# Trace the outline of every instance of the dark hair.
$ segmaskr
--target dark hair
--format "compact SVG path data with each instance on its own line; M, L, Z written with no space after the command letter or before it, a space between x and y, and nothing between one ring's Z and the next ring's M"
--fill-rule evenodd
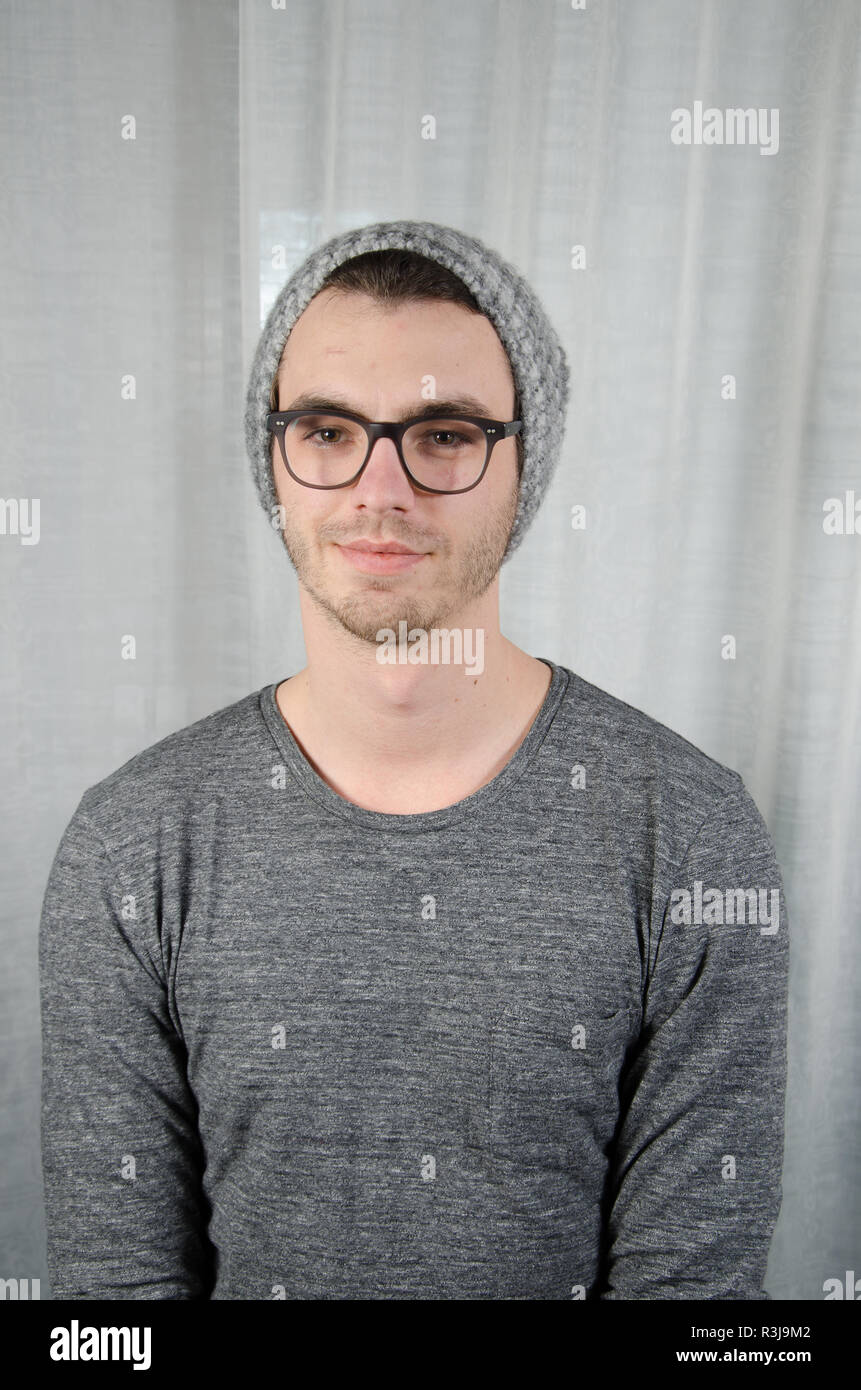
M475 313L483 313L473 294L458 276L435 261L418 253L398 248L390 248L360 254L338 265L326 278L317 293L326 289L367 294L380 303L393 305L420 300L443 300L459 304ZM279 362L270 388L270 410L278 410L278 378ZM524 456L522 434L514 435L519 478L522 471ZM514 419L520 418L521 402L515 383Z

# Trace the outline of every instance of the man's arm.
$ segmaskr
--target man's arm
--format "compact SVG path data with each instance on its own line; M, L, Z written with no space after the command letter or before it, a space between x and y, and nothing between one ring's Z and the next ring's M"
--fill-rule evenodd
M204 1158L196 1123L196 1104L186 1078L184 1045L170 1018L156 923L148 921L130 883L122 883L97 831L79 807L67 827L54 858L43 903L39 939L42 1028L42 1161L46 1213L48 1266L54 1299L187 1299L208 1297L211 1260L201 1186Z
M780 872L768 830L750 794L744 789L726 796L701 825L680 867L659 873L670 890L654 902L649 944L649 971L640 1041L621 1076L622 1115L614 1151L607 1212L608 1272L598 1294L601 1299L768 1299L762 1285L769 1247L780 1206L784 1132L788 963L788 921ZM720 890L720 914L726 919L727 889L738 919L735 890L756 890L756 921L750 892L744 897L743 922L709 922L711 890ZM760 908L776 912L772 922L761 920ZM703 922L695 921L700 898Z

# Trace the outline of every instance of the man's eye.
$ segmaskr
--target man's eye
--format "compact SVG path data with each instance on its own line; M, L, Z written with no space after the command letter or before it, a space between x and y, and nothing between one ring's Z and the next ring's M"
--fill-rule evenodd
M314 439L318 436L323 435L330 435L342 433L342 432L334 427L325 427L311 432L306 438ZM323 443L330 443L335 441L328 440L324 440Z
M462 443L465 442L463 436L453 431L447 430L430 431L430 437L432 441L439 444L441 435L445 437L442 442L441 447L448 441L458 442Z

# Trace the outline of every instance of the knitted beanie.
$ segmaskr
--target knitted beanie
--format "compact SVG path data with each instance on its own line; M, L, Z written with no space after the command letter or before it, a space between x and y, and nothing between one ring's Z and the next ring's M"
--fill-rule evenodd
M397 248L412 251L434 260L457 275L469 289L495 329L507 353L521 405L523 460L518 508L504 559L516 549L539 507L558 460L564 429L570 372L562 345L534 291L513 266L476 238L441 224L403 220L369 225L334 236L311 253L283 286L267 317L253 359L246 400L245 425L246 446L261 505L271 518L278 503L272 475L271 436L265 425L270 408L270 389L285 343L294 324L332 270L350 258L378 249Z

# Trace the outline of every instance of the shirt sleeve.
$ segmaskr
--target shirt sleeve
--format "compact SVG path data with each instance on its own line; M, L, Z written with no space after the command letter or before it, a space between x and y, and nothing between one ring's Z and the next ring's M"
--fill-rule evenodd
M597 1290L600 1299L770 1299L762 1283L782 1194L788 969L788 922L782 881L772 842L760 812L742 782L740 791L728 794L701 825L679 868L657 875L662 886L653 913L642 1029L620 1077L621 1116L612 1157L608 1202L606 1275Z
M121 882L97 830L79 807L63 834L52 865L43 903L39 934L42 1047L41 1139L49 1273L54 1299L188 1299L209 1297L211 1256L201 1182L204 1158L196 1122L197 1106L187 1080L185 1047L171 1019L157 930L129 882Z

